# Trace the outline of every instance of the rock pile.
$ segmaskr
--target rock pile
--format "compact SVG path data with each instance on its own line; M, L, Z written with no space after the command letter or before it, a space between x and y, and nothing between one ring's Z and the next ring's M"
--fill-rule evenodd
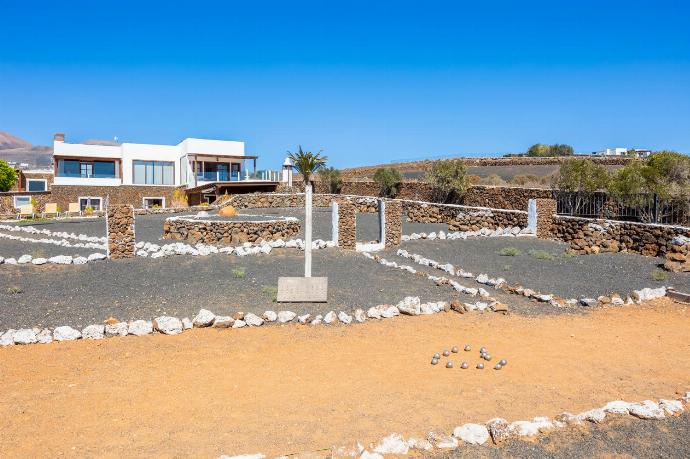
M690 272L690 237L682 236L676 236L671 242L666 253L666 260L664 264L664 268L670 271L677 272Z
M106 210L107 242L108 258L113 259L131 258L135 257L135 223L133 206L127 205L109 205Z

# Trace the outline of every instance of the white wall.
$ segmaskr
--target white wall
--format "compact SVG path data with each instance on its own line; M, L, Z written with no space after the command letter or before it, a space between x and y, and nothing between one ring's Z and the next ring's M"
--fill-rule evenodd
M92 158L121 158L121 151L120 146L89 145L83 144L73 144L61 142L54 142L54 156L72 156Z
M180 185L179 172L179 159L181 155L180 149L176 146L155 145L147 144L137 144L125 143L121 145L123 162L122 169L123 184L132 184L133 176L133 160L162 161L173 162L175 166L174 180L175 185Z
M196 154L223 155L245 156L244 142L234 141L226 141L188 138L179 143L178 145L182 150L183 154L187 153Z

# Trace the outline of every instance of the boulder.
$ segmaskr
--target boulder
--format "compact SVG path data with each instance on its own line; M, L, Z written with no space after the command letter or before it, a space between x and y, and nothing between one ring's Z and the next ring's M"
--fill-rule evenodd
M193 323L194 327L207 327L213 324L215 318L215 314L208 310L204 309L200 309L200 310L197 314L193 319Z
M411 297L407 296L402 301L397 304L397 309L401 314L410 315L421 315L421 310L420 305L421 305L419 297Z
M15 332L13 337L14 343L19 345L32 344L37 343L37 339L36 332L31 329L20 329Z
M229 328L233 326L235 320L232 317L228 316L215 316L215 319L212 326L214 328Z
M494 418L487 422L486 426L489 433L492 439L495 444L499 444L515 436L513 431L510 427L508 421L502 418Z
M53 332L53 339L56 341L68 341L75 340L81 338L81 333L71 327L67 326L60 326L55 328Z
M278 316L276 312L268 310L269 311L265 311L262 315L262 318L267 322L273 322L277 320Z
M488 440L490 435L488 429L483 425L471 423L467 423L454 429L453 436L467 443L483 445Z
M37 265L42 265L47 263L49 261L45 258L34 258L31 262L32 264Z
M664 409L660 408L658 404L650 400L646 400L641 403L635 403L630 405L629 409L629 413L633 416L637 417L641 419L658 420L665 418L665 414Z
M264 321L263 319L256 315L252 313L247 313L245 316L244 320L248 326L259 326L263 325Z
M123 336L127 336L129 328L127 322L117 322L115 323L107 323L105 326L105 336L108 337Z
M659 403L659 407L668 415L676 415L681 414L684 410L683 403L679 400L673 400L661 399ZM16 343L16 336L15 341Z
M193 322L187 317L186 317L181 320L183 327L184 330L187 330L193 328Z
M136 320L129 323L128 330L128 334L138 336L142 336L147 335L153 333L153 325L151 321L141 320Z
M95 324L93 325L89 325L84 328L81 333L83 339L87 339L96 340L105 338L105 330L106 326L101 324ZM125 325L125 335L126 333L126 323Z
M296 317L296 313L295 313L291 311L279 311L277 316L278 322L282 323L286 323L291 321ZM302 317L304 316L299 316Z
M178 318L167 316L161 316L154 319L153 322L154 329L164 334L169 335L175 335L183 332L183 328L182 322Z
M26 264L32 262L33 257L30 255L26 254L21 256L17 259L17 263L20 264Z

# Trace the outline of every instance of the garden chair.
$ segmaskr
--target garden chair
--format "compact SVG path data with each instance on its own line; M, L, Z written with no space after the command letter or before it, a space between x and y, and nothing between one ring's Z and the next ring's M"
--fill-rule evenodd
M50 215L56 217L60 216L59 215L57 203L46 203L45 206L43 214L44 217Z
M27 218L32 218L36 215L35 214L33 206L34 205L28 204L19 207L19 213L17 217L18 219Z
M74 215L76 212L76 214L81 216L82 214L79 203L69 203L68 206L68 212L66 212L70 215Z

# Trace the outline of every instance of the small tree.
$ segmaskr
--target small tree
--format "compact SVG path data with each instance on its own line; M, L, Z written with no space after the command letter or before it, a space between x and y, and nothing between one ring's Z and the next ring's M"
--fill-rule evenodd
M297 152L288 152L288 156L293 163L293 168L297 170L302 176L305 186L311 183L311 175L326 166L327 157L321 155L321 152L315 154L311 152L307 152L303 151L300 144Z
M565 144L554 144L550 145L544 144L539 143L531 146L527 152L527 156L540 157L567 156L571 156L574 154L574 150L572 146Z
M9 191L15 184L17 181L17 174L15 170L11 167L10 167L6 161L0 160L0 191L5 192Z
M555 176L553 185L557 189L564 191L583 193L591 193L600 190L606 189L610 179L608 171L602 166L595 163L589 159L568 159L560 167L558 174Z
M426 175L425 180L432 190L433 199L438 202L445 203L459 200L465 193L470 185L470 180L464 163L460 160L445 160L434 162L430 171Z
M343 182L340 171L332 167L326 167L318 170L318 174L321 182L325 184L329 192L333 194L338 194L342 191Z
M378 168L374 175L374 181L380 186L380 195L384 197L394 197L398 192L403 180L401 173L397 169L391 168Z
M548 156L549 154L549 146L545 144L538 143L533 145L529 148L527 152L527 156L537 157Z

